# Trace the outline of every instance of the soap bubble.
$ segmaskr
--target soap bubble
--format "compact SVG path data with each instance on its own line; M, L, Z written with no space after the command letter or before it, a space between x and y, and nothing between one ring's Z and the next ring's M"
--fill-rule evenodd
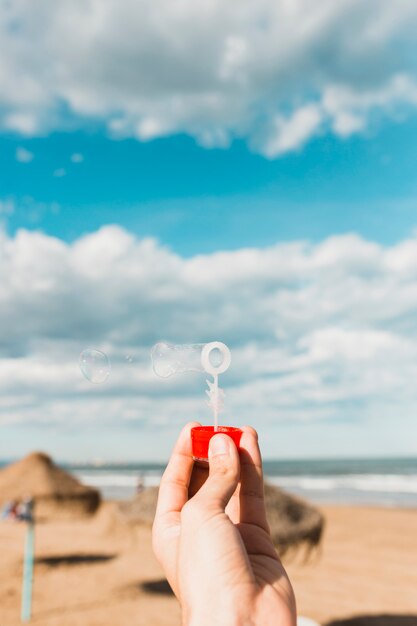
M103 384L109 377L111 368L109 358L105 353L93 348L87 348L81 352L79 359L79 365L82 373L86 379L95 384Z
M220 342L213 342L205 344L171 344L164 342L159 342L151 349L151 357L153 369L156 375L163 378L167 378L176 373L193 372L205 372L213 375L217 375L226 371L230 364L231 360L230 351L226 345Z
M201 356L202 350L205 344L171 344L164 342L159 342L153 346L151 353L151 357L153 369L156 375L163 378L167 378L176 373L180 373L193 371L198 372L204 372L201 362Z
M134 357L130 354L129 354L125 356L125 361L129 363L133 363L134 359Z

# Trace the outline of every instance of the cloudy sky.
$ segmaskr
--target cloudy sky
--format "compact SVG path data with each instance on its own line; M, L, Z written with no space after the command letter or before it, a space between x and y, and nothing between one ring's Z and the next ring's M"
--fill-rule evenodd
M16 456L38 447L64 459L165 459L180 425L190 419L211 420L204 399L204 374L183 374L162 382L150 369L149 350L159 338L178 343L224 340L232 349L233 365L222 381L227 393L225 420L235 424L251 423L259 429L266 457L401 455L417 454L417 7L413 0L364 4L353 0L323 1L313 7L307 0L251 0L228 6L215 0L189 1L41 1L19 0L0 4L0 458ZM106 351L113 366L107 383L93 386L78 371L78 354L89 345Z

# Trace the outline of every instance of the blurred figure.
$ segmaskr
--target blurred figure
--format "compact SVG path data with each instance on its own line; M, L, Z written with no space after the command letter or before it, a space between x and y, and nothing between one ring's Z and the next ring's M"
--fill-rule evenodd
M1 512L1 519L5 520L18 521L23 521L31 523L34 521L33 514L34 503L32 498L28 496L24 500L20 502L12 500L13 501L6 502Z
M11 518L12 511L15 505L16 504L12 501L7 501L9 502L6 502L1 512L1 519L6 520Z
M29 523L33 523L33 499L30 497L26 497L18 506L17 512L17 516L19 521L24 521Z
M142 474L139 474L136 485L136 493L137 495L141 493L144 489L145 485L144 484L144 480Z

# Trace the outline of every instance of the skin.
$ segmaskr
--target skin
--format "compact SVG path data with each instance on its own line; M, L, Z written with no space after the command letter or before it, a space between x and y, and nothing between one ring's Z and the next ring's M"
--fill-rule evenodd
M278 557L271 539L264 504L262 463L256 430L244 426L239 453L233 442L227 435L217 434L211 439L209 451L209 468L196 464L192 458L190 429L199 423L188 423L180 434L161 482L157 510L153 527L153 545L154 551L181 606L184 626L296 626L296 611L294 594L288 577Z

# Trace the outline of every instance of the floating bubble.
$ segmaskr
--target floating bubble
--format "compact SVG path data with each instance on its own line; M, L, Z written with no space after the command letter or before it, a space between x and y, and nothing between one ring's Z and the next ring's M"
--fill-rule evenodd
M129 363L133 363L134 359L132 355L129 354L125 356L125 361Z
M92 348L87 348L80 353L79 362L80 369L85 378L94 384L102 384L109 378L111 366L108 356L102 351Z
M164 342L159 342L153 346L151 353L151 357L153 369L156 375L163 378L167 378L176 373L181 373L194 371L199 372L204 371L201 361L201 356L203 348L205 344L171 344Z
M230 351L226 345L220 342L213 342L205 344L172 344L164 342L159 342L151 349L151 359L154 372L160 377L167 378L176 373L193 372L205 372L215 375L225 372L229 367L231 358Z

